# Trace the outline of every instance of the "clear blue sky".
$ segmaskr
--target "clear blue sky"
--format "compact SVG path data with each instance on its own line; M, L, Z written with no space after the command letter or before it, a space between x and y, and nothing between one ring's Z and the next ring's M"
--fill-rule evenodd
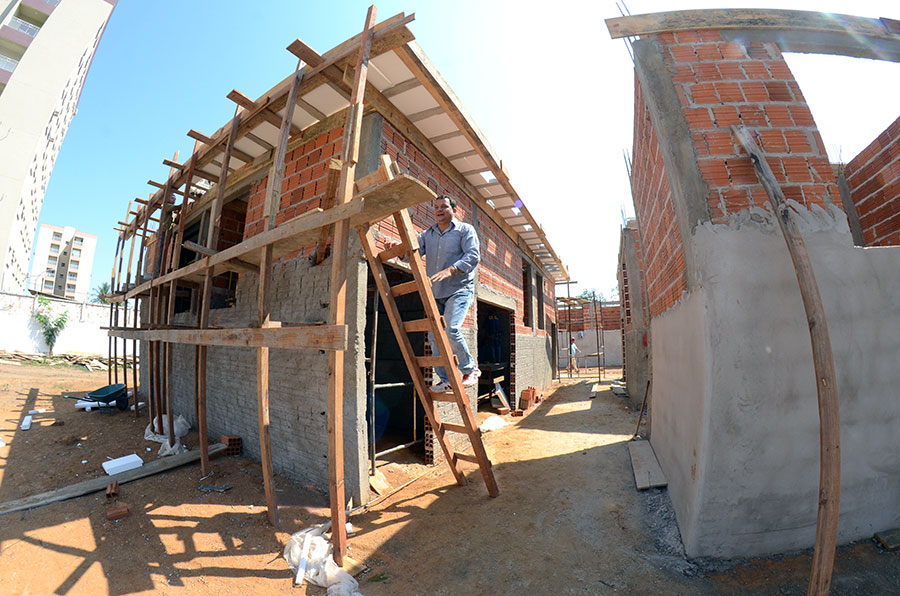
M610 40L603 19L619 15L614 1L559 1L534 7L527 3L495 0L442 2L413 0L378 2L378 21L402 11L417 14L409 29L461 100L511 173L511 180L579 285L572 292L593 287L607 295L614 285L621 213L633 213L622 151L630 150L632 133L633 69L622 40ZM78 108L51 176L40 222L68 226L99 235L92 287L109 280L117 235L112 229L124 216L129 199L150 195L147 179L164 180L169 169L161 163L180 149L182 162L193 148L186 133L191 127L209 135L230 118L235 105L224 97L233 88L255 98L293 70L297 60L284 48L298 36L321 53L361 31L368 3L353 0L236 2L229 0L156 0L149 2L121 0L115 9L88 74ZM792 56L788 60L808 99L832 158L848 160L898 116L895 88L900 65L829 57ZM887 2L783 1L782 8L846 11L865 16L890 16ZM675 9L676 4L660 0L628 1L632 14ZM678 2L677 8L772 5L757 1Z

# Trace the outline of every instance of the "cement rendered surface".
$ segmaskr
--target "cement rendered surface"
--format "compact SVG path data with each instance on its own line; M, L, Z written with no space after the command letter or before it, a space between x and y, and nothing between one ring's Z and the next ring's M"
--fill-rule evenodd
M819 475L819 421L809 333L796 279L782 236L766 211L735 218L730 225L700 225L692 238L698 258L698 289L652 323L654 373L652 442L664 470L689 556L750 556L810 547L814 543ZM841 414L842 487L839 544L866 538L897 526L895 504L900 498L900 465L894 455L895 429L900 416L895 390L900 382L896 356L900 351L900 321L890 316L900 305L900 255L897 248L866 249L854 247L844 216L835 209L828 213L819 208L811 212L801 208L800 222L824 304L837 368Z

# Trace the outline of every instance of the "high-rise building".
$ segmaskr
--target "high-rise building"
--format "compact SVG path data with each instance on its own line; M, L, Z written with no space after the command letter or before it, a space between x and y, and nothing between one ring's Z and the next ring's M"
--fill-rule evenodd
M97 236L76 230L72 227L62 227L46 224L41 224L35 249L30 278L29 288L33 291L83 302L90 299L92 266L96 248Z
M49 177L64 136L75 113L82 86L100 37L115 4L115 0L0 0L0 165L0 291L25 293L30 252Z

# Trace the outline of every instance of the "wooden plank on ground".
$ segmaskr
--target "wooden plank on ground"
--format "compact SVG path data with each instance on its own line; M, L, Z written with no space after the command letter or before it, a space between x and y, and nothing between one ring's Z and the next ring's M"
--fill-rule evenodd
M185 453L155 460L145 464L141 467L111 476L103 476L58 489L8 502L0 505L0 515L17 511L25 510L104 490L110 483L114 481L121 485L196 461L200 456L199 451L190 451ZM219 443L209 448L210 455L219 453L225 449L225 445Z
M631 458L637 490L643 490L651 488L667 486L667 481L660 467L649 441L645 440L638 440L627 443Z

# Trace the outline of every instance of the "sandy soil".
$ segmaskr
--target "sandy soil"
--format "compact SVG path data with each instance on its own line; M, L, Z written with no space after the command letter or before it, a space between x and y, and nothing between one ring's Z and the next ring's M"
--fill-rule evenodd
M365 596L420 594L805 594L810 552L741 561L689 561L684 558L666 490L635 491L627 446L637 415L608 390L590 398L591 380L565 380L524 418L506 418L514 424L484 436L502 494L489 499L477 468L467 467L468 486L457 486L445 465L429 468L410 460L384 464L385 475L396 485L424 473L418 481L353 519L350 555L366 564L366 571L358 577ZM259 466L239 456L212 460L213 477L201 480L197 463L122 486L119 498L109 502L101 492L0 518L0 594L116 595L147 594L325 594L319 587L292 587L292 574L282 557L277 535L267 522ZM157 444L142 440L146 417L134 420L130 413L82 413L60 394L77 394L106 384L106 373L90 373L68 366L1 366L0 371L0 437L9 445L0 449L0 503L101 475L104 459L136 452L147 461L156 457ZM832 595L900 594L899 557L868 541L839 549ZM327 519L327 497L321 493L281 478L277 480L283 530L292 532ZM106 509L117 503L128 503L132 514L116 523L106 520ZM29 431L18 430L22 416L34 408L46 408ZM223 494L201 492L199 485L234 486ZM185 438L186 445L196 447L195 433Z

